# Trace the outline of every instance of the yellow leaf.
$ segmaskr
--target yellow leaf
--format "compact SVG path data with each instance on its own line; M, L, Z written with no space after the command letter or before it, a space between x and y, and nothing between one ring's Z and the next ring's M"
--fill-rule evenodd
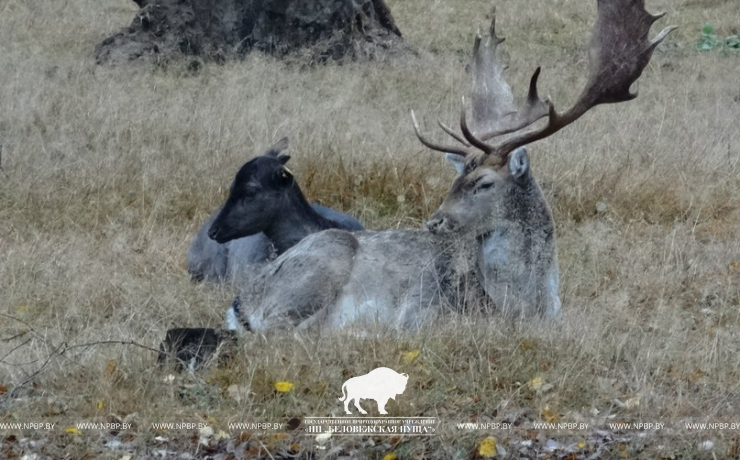
M392 453L387 453L387 454L383 456L382 460L396 460L397 458L397 454L394 452L390 452Z
M74 435L83 435L83 432L75 427L71 426L70 427L66 427L64 430L66 433Z
M559 416L557 412L552 410L549 405L547 405L543 408L542 412L542 416L544 420L548 423L557 423L559 420Z
M274 387L277 392L284 393L290 392L294 387L294 385L292 382L284 381L274 382Z
M540 377L536 377L532 379L527 383L527 384L530 389L531 390L535 390L535 391L543 387L544 382L542 378Z
M478 449L478 453L481 457L486 458L491 458L497 455L497 438L489 436L480 442Z
M577 447L578 449L582 449L584 448L586 444L585 441L582 440L577 443Z
M414 350L402 353L402 362L406 364L408 364L414 361L418 358L420 354L420 349L416 349Z
M102 400L98 400L96 403L96 407L99 411L100 410L104 408L104 401Z

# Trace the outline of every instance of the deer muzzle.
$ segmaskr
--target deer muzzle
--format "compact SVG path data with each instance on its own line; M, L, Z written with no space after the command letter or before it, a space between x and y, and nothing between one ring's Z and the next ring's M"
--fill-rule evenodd
M433 234L441 234L454 232L458 226L456 224L455 220L445 213L436 212L426 223L425 226L428 231Z

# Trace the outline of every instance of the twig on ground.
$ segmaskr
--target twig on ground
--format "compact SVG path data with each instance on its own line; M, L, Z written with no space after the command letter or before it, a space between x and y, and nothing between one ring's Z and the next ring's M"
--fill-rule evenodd
M0 359L0 364L13 365L15 364L13 363L9 363L5 362L5 359L18 349L29 343L32 339L30 338L13 348L9 351L1 358Z
M113 344L120 345L132 345L150 351L159 353L160 350L129 340L128 341L118 340L104 340L68 346L65 341L51 353L47 357L41 367L28 376L24 381L17 385L10 391L4 395L0 396L0 405L13 398L17 391L33 381L36 377L40 375L48 365L54 357L63 356L67 351L79 348L89 348L98 345L109 345ZM28 340L19 346L27 344L31 339Z

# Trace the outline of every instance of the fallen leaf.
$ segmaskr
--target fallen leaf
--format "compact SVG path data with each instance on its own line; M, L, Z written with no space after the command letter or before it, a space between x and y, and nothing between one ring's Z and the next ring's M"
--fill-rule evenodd
M200 429L199 435L204 438L209 438L214 435L214 429L207 425L206 426Z
M102 400L98 400L96 403L96 407L99 411L100 410L104 408L104 401Z
M702 381L706 375L705 372L701 369L698 368L691 372L689 376L689 381L693 383L697 383Z
M416 349L406 352L405 351L402 355L402 362L405 364L409 364L416 360L419 357L420 353L420 349Z
M277 392L284 393L290 392L294 387L294 385L292 382L284 381L278 381L280 382L275 382L274 387Z
M392 453L387 453L387 454L383 456L382 460L396 460L397 458L397 454L394 452L390 452Z
M328 432L319 434L315 438L316 443L320 446L322 446L327 443L330 439L332 435L332 431L330 429Z
M478 453L481 457L486 458L490 458L494 457L497 453L497 439L493 437L489 436L481 441L478 447Z
M527 382L527 386L528 386L530 390L534 390L534 391L538 390L543 386L544 382L542 378L540 377L536 377Z
M559 420L559 414L555 411L552 410L549 405L545 405L545 406L542 411L542 417L546 423L557 423Z
M301 424L302 423L300 418L294 417L290 419L289 419L286 424L286 430L288 431L292 431L297 429Z
M534 350L538 347L538 343L537 339L528 338L524 338L520 343L520 347L525 351L529 351Z
M272 435L271 435L267 442L267 447L271 449L275 449L277 445L289 438L288 437L288 434L279 432Z
M83 432L75 427L71 426L70 427L66 427L64 430L64 432L72 435L78 435L76 436L83 435Z
M708 440L704 441L699 444L699 449L702 450L708 451L713 449L714 448L714 444L712 441Z
M582 440L577 443L577 447L578 449L582 449L585 448L586 444L585 441Z
M105 371L106 375L110 376L114 375L117 369L117 363L114 359L109 359L106 364Z

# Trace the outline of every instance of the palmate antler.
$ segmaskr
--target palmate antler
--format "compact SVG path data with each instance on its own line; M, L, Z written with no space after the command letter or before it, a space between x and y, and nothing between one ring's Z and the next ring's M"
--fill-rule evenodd
M482 47L480 34L477 38L474 46L473 103L474 129L481 134L474 134L468 127L464 107L460 119L461 130L469 146L451 148L432 143L422 136L412 112L416 134L422 143L432 149L464 155L470 153L473 147L506 162L510 153L519 147L550 136L579 118L591 108L600 104L621 102L634 99L638 94L630 92L630 87L639 77L649 61L657 45L676 27L668 26L652 41L648 41L648 33L653 23L664 15L651 15L644 9L644 0L597 0L598 16L594 29L589 50L590 71L587 83L573 107L561 114L556 111L551 99L541 100L537 92L537 82L540 72L540 67L535 71L530 81L529 92L525 106L519 110L512 110L513 105L510 87L503 78L503 67L496 55L496 48L503 40L495 35L495 27L493 22L486 44ZM548 122L540 128L524 129L546 116ZM486 142L505 134L513 134L496 142Z

